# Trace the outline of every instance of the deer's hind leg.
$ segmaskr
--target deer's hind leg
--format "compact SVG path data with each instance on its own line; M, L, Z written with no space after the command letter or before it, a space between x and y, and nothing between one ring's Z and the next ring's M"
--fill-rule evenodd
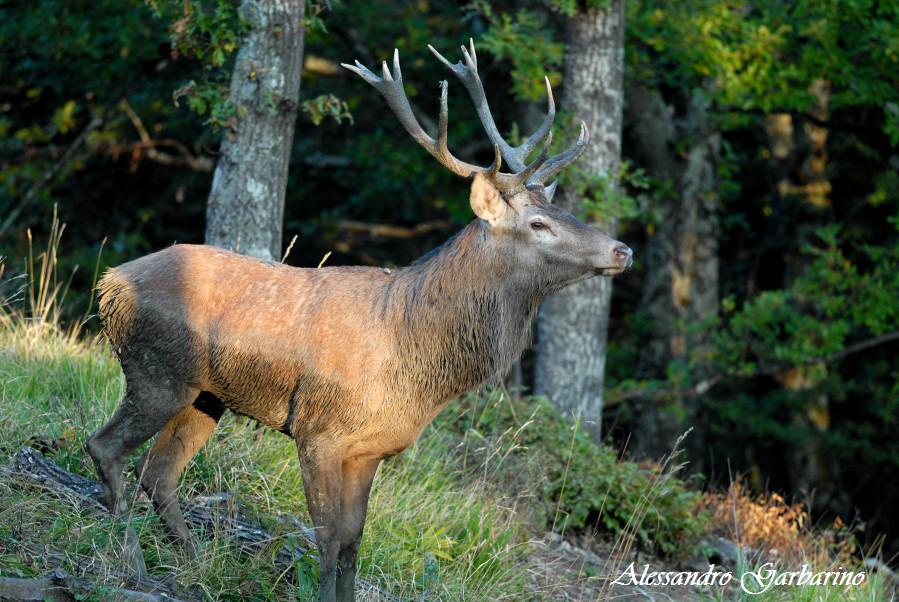
M191 404L200 392L169 377L126 369L126 393L112 418L88 439L86 447L95 464L101 483L107 508L115 515L122 514L128 508L123 498L124 489L123 470L129 456L134 450L158 432L185 407ZM132 567L137 574L145 574L145 569L133 530L129 527L126 533L126 544Z
M151 448L141 460L138 469L142 488L147 492L170 536L181 545L190 557L195 557L196 551L184 520L178 500L177 487L179 477L187 465L205 443L216 427L224 411L222 402L211 394L203 391L192 404L184 408L165 425Z
M113 417L88 439L86 446L99 474L107 508L115 514L125 511L126 507L122 498L124 488L123 469L131 453L161 430L165 425L185 407L189 406L198 395L199 391L166 378L153 378L126 371L126 393Z

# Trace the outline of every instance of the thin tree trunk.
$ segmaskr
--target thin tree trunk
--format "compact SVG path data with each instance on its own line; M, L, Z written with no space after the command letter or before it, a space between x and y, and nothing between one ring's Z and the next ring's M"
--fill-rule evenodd
M804 228L818 228L830 219L830 198L831 186L827 173L828 150L827 146L830 97L830 82L820 79L813 82L808 92L818 101L807 110L811 119L802 115L795 119L789 114L777 114L769 116L767 127L775 169L781 173L775 194L779 203L793 203L795 197L802 198L815 209L816 218L807 219ZM828 396L824 391L808 400L804 411L796 413L793 420L795 430L805 436L798 436L786 455L792 488L801 491L816 491L814 502L819 507L827 507L832 504L836 490L833 477L837 469L826 440L831 422L831 410ZM785 389L795 391L812 388L820 384L820 368L798 367L776 376ZM787 286L798 274L788 269L785 278Z
M635 88L628 90L628 115L633 124L638 153L652 177L673 183L674 198L664 200L662 220L648 241L645 262L647 268L640 309L652 322L652 338L643 345L637 376L664 379L670 361L679 361L689 365L693 381L703 380L705 367L701 359L704 342L700 335L690 334L685 327L715 316L718 306L718 257L717 180L715 171L720 137L709 121L707 103L698 89L687 101L684 114L677 117L658 91ZM631 446L637 456L658 457L670 452L677 438L690 426L694 429L686 444L697 467L701 461L704 436L701 421L697 419L698 399L693 396L677 399L667 406L651 405L640 409ZM678 155L674 146L680 141L688 141L684 154Z
M598 440L601 433L601 418L609 309L613 282L606 278L595 278L567 288L547 300L540 311L538 322L538 350L535 369L535 391L547 395L555 406L571 417L581 417L587 430ZM589 175L601 174L614 178L619 170L621 148L624 6L623 0L612 0L607 6L590 8L570 18L567 24L562 106L575 117L575 122L583 120L590 131L591 140L578 166ZM580 207L580 197L562 188L557 195L556 203L578 214ZM614 223L597 225L614 237L616 227Z
M298 107L303 45L305 0L243 0L239 12L249 28L242 36L233 72L229 99L235 111L235 129L225 134L207 206L206 243L267 259L280 259L284 203L290 155Z

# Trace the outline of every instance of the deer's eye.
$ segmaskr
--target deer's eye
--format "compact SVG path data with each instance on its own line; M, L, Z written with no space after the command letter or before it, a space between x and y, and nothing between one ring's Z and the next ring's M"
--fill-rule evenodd
M533 230L538 231L546 229L546 224L541 221L538 220L530 222L530 226Z

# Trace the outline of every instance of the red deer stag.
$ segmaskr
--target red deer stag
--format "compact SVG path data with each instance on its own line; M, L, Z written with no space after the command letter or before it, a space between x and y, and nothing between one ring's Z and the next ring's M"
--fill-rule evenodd
M180 473L209 437L226 408L295 438L319 553L321 601L353 600L356 557L373 478L381 461L406 449L450 400L506 372L524 346L541 299L565 286L598 275L610 276L625 271L633 259L631 250L550 203L551 179L580 156L589 138L584 124L573 147L548 159L555 107L547 79L548 114L536 132L515 148L500 136L487 104L473 46L456 65L430 49L466 86L496 153L492 165L483 168L455 158L447 148L447 82L442 82L438 138L429 136L416 120L404 92L398 55L394 53L392 73L385 61L381 78L360 64L344 66L378 89L407 132L445 167L460 177L473 177L469 204L478 218L437 249L407 267L393 271L364 267L293 268L207 246L177 245L111 269L99 283L99 311L106 334L119 359L127 381L126 393L115 415L86 443L101 478L107 506L115 513L123 512L123 468L130 453L155 434L157 439L140 463L140 479L169 533L191 553L195 552L175 494ZM525 160L542 139L542 152L529 164ZM514 172L500 172L503 158Z

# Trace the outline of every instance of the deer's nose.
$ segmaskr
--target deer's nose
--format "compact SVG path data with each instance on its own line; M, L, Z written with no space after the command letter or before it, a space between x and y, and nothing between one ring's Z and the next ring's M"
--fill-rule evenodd
M628 266L631 264L633 256L633 250L624 244L620 244L613 249L613 255L619 260L623 262Z

